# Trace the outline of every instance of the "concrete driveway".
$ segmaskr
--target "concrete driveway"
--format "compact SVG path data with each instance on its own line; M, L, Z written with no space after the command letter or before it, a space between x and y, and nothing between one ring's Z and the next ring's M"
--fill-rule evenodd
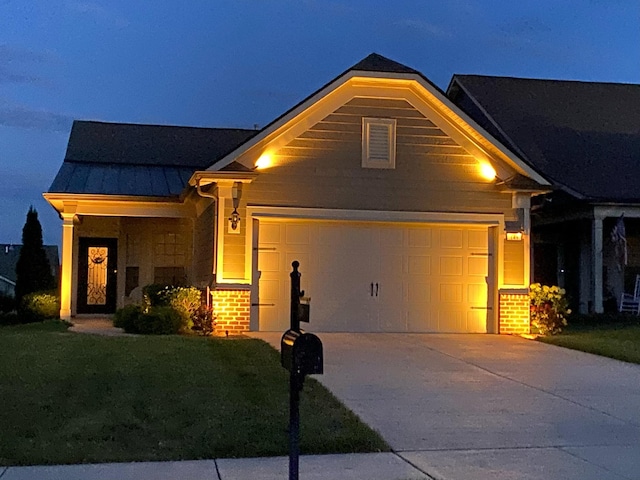
M462 480L497 479L526 479L603 480L640 479L640 366L628 364L515 337L490 335L352 334L324 334L319 334L325 348L325 374L317 378L368 424L379 432L400 456L434 478ZM254 334L279 347L279 334Z

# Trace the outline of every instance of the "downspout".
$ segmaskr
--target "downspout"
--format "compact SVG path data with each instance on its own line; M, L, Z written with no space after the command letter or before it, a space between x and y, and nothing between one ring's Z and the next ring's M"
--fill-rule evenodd
M204 198L209 198L213 199L216 206L214 210L215 214L213 223L214 233L214 240L213 263L212 268L214 272L217 272L217 244L218 240L217 237L218 233L217 228L217 205L218 201L217 194L217 185L213 192L213 193L203 191L200 184L201 180L199 177L196 181L196 191L198 195ZM211 285L207 285L207 306L211 306L211 295L210 293ZM215 283L215 273L212 275L213 283Z

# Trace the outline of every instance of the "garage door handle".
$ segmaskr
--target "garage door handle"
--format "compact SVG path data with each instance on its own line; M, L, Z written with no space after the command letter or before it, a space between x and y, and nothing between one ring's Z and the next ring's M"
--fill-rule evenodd
M375 296L378 297L379 284L377 282L376 285Z
M373 296L373 290L374 286L373 281L370 285L370 296Z

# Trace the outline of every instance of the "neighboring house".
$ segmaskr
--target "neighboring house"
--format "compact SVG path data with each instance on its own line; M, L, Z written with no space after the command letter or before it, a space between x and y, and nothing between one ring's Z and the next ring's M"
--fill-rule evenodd
M258 330L285 331L289 324L291 261L299 260L302 287L311 298L311 328L315 331L408 332L523 332L529 330L530 228L530 197L549 190L549 182L463 112L419 72L373 53L259 131L100 123L75 121L64 162L46 197L63 218L61 317L87 313L110 313L139 295L140 287L152 283L185 283L211 288L218 328L229 331Z
M464 111L527 164L552 182L555 191L537 198L532 209L534 256L534 279L549 284L558 284L566 288L573 305L581 312L602 312L607 305L614 310L623 290L633 291L635 276L640 273L640 92L640 85L527 79L466 75L454 75L448 90L448 96ZM629 264L625 267L623 242L612 242L612 231L623 222L626 226Z
M20 255L21 245L5 244L0 244L0 294L15 296L16 266ZM45 245L44 247L51 269L52 274L57 283L59 277L59 262L58 247L54 245Z

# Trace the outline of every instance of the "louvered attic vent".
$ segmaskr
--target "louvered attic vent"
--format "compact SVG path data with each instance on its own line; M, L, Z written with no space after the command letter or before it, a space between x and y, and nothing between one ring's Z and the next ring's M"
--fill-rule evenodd
M396 140L396 120L387 118L363 118L362 151L362 168L372 168L391 169L395 168Z

